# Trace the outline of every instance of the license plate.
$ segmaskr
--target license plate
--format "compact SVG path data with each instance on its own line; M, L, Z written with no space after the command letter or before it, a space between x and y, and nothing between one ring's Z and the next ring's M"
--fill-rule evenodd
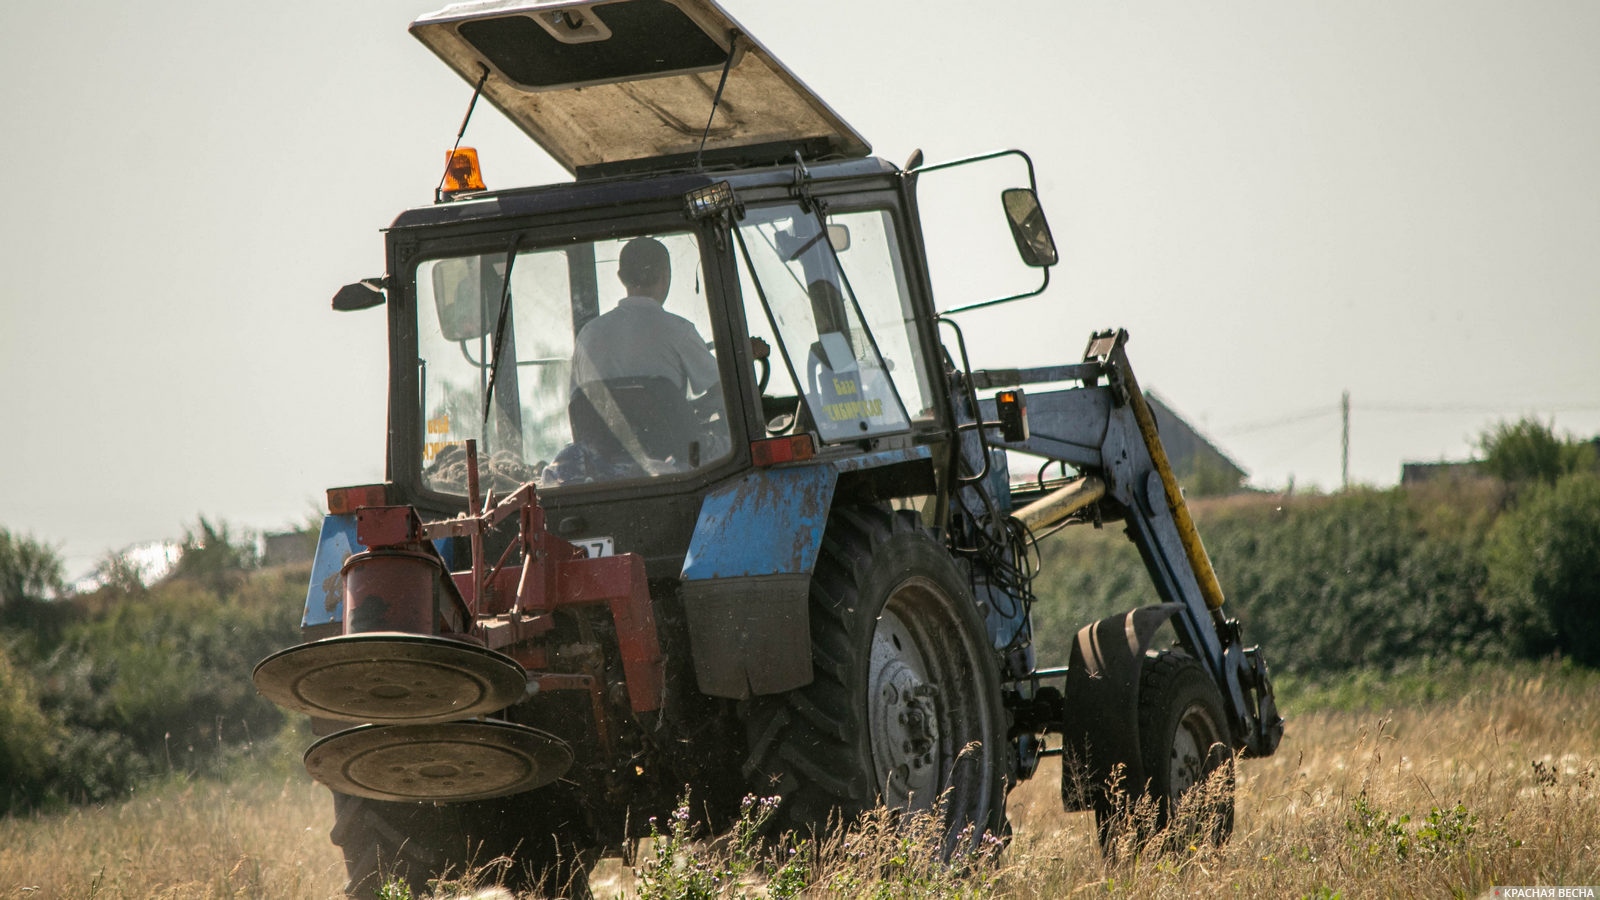
M605 537L583 538L573 539L572 543L586 550L588 558L608 557L615 554L613 537Z

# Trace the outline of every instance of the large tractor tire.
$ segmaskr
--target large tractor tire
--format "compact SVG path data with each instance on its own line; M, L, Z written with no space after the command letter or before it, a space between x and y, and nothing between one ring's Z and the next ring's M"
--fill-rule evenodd
M1133 821L1141 843L1158 837L1177 849L1199 841L1221 846L1230 837L1234 822L1234 762L1223 700L1208 671L1183 650L1170 649L1146 653L1140 680L1138 719L1141 763L1147 779L1144 794L1154 802L1154 820ZM1103 844L1110 841L1114 815L1126 813L1101 804L1096 811ZM1221 770L1225 773L1213 784L1213 774Z
M809 608L815 679L810 685L779 695L753 698L741 705L751 752L744 771L755 793L782 798L772 824L780 830L820 829L836 817L846 822L879 804L906 811L929 811L942 802L946 828L945 853L954 852L964 830L974 840L985 833L1004 833L1008 754L996 659L967 586L946 549L927 532L914 514L874 507L836 511L829 521L810 587Z
M590 900L587 872L593 856L571 838L586 833L587 827L547 791L536 791L504 798L455 804L439 804L379 801L334 792L335 822L330 838L344 853L348 880L345 893L352 898L376 898L383 885L401 883L416 897L427 896L429 880L478 878L480 882L496 882L517 891L538 891L542 897Z

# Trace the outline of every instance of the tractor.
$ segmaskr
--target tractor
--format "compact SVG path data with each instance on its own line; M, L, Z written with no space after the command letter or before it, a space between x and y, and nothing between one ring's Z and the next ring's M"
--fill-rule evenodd
M1110 826L1116 790L1152 798L1162 823L1196 784L1224 781L1209 838L1228 836L1234 759L1273 754L1282 733L1264 658L1223 611L1223 595L1128 359L1125 331L1093 333L1081 358L1040 368L973 367L960 314L1042 293L1057 255L1027 155L1011 150L948 163L892 165L712 0L487 0L448 7L415 20L412 33L574 176L567 184L490 191L475 151L456 142L432 204L402 212L386 230L386 272L339 289L335 310L387 309L390 359L386 481L330 490L297 644L262 660L253 677L263 696L313 721L306 769L334 795L333 841L344 851L351 895L371 897L393 879L414 887L491 859L510 860L508 884L584 897L591 862L627 852L683 800L706 829L736 822L744 797L774 798L773 830L820 829L878 807L941 815L948 854L986 835L1005 838L1007 792L1051 756L1063 756L1062 801ZM1157 602L1081 626L1067 660L1039 665L1032 626L1038 540L1066 525L1120 523L1141 551ZM1039 279L1037 289L935 304L918 183L1001 161L1021 173L989 209L1009 263Z

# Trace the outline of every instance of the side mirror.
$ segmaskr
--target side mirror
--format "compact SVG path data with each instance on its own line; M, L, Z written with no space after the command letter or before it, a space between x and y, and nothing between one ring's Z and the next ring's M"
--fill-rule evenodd
M829 242L835 253L841 253L849 249L851 245L851 235L849 227L843 224L827 224L826 229Z
M343 286L332 299L332 308L337 311L354 311L366 309L385 304L386 297L381 286L384 279L367 279Z
M499 296L498 276L487 256L443 258L432 266L431 278L435 307L442 337L451 341L473 340L485 336L491 327L488 296Z
M780 232L778 236L778 249L786 261L793 261L819 244L825 236L834 254L848 250L851 245L851 235L849 227L843 224L830 223L825 226L825 230L802 240L790 232Z
M1044 268L1055 265L1058 261L1058 253L1041 206L1034 191L1028 188L1013 188L1002 191L1001 199L1018 252L1025 264L1031 267Z

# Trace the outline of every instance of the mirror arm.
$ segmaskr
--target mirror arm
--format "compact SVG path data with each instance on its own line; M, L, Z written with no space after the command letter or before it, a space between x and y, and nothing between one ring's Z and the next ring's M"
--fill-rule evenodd
M1044 266L1041 270L1043 275L1040 285L1035 289L1031 291L978 302L952 309L942 311L939 315L950 315L998 305L1005 303L1037 296L1045 291L1049 284L1050 278L1050 268Z
M920 150L908 162L908 168L901 173L902 178L913 179L924 173L1010 156L1017 156L1024 162L1027 173L1029 190L1037 196L1037 182L1033 162L1030 156L1023 150L1013 148L927 165L920 165ZM1042 279L1040 285L1033 290L969 304L952 309L941 311L940 315L951 315L1037 296L1045 291L1050 282L1050 265L1042 266Z
M1028 177L1028 188L1037 194L1037 185L1034 166L1030 156L1025 151L1013 148L937 163L912 167L902 171L902 177L910 177L933 171L1009 156L1019 156L1024 162ZM920 150L911 161L920 162Z

